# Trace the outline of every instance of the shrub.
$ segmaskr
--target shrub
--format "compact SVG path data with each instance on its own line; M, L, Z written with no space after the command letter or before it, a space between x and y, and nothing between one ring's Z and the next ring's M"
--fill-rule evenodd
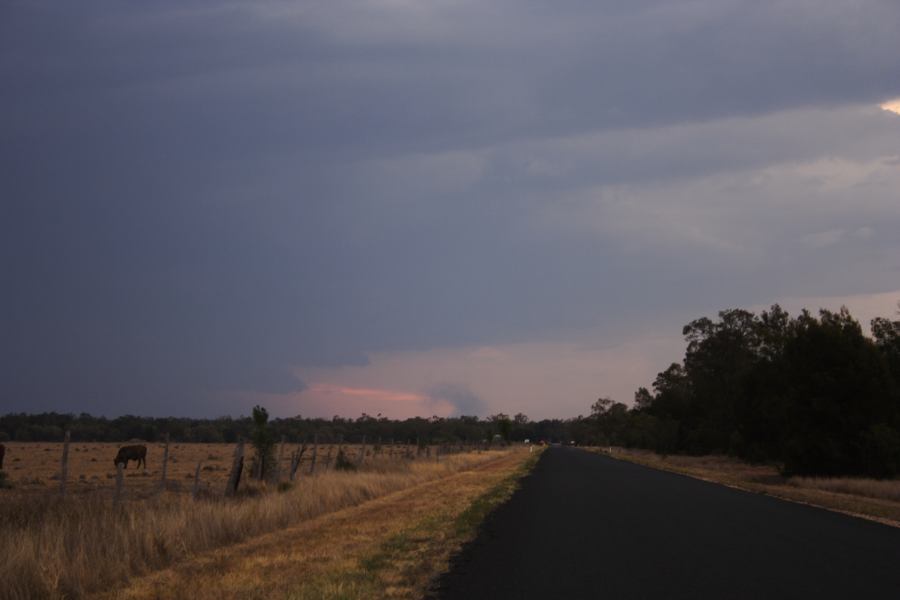
M268 426L268 413L266 409L258 405L253 408L252 415L254 426L251 438L251 442L256 452L251 473L260 479L264 479L269 472L275 467L275 456L274 452L275 446L274 438Z
M338 452L335 463L335 469L341 471L356 471L357 469L355 465L347 458L342 448Z

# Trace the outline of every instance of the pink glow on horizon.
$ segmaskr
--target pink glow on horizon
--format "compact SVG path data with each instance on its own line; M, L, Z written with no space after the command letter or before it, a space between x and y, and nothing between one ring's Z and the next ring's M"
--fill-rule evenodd
M393 419L435 415L447 417L453 412L455 406L444 400L432 398L424 394L374 386L358 386L327 383L313 383L301 391L284 394L263 394L255 393L244 399L249 404L264 404L271 408L271 414L279 416L292 416L300 414L311 417L322 417L327 418L334 415L345 417L353 417L365 414L382 416Z
M379 401L398 402L426 402L430 399L420 394L386 389L354 387L330 384L313 384L304 392L313 394L334 395L355 398L366 398Z

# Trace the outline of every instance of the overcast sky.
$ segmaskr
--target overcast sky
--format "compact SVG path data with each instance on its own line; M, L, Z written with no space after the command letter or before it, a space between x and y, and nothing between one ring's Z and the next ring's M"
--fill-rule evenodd
M258 401L280 416L528 413L532 418L584 414L599 394L630 402L634 390L682 355L680 328L687 321L729 307L848 305L861 319L892 314L900 297L900 103L900 4L895 0L459 0L54 2L7 0L0 5L0 410L203 416L246 413Z

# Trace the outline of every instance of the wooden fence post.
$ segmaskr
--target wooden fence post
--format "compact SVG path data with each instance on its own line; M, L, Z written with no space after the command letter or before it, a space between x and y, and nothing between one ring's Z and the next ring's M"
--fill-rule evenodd
M230 497L235 495L239 484L243 468L244 458L244 443L243 439L239 439L234 454L234 458L225 493L225 497Z
M313 448L310 467L309 470L309 474L312 475L314 473L316 466L318 446L317 437L317 432L313 439Z
M394 444L394 440L392 437L389 441L389 458L393 458Z
M199 493L200 480L200 476L202 461L198 461L195 471L194 479L192 489L192 498L196 499Z
M264 464L265 456L259 454L258 450L256 453L256 473L250 476L255 478L260 481L263 479L264 469Z
M66 487L68 475L68 460L70 437L70 431L66 430L64 437L64 443L61 461L60 488L60 493L62 496L66 496Z
M333 444L329 444L328 447L328 451L325 459L324 468L326 471L329 469L331 461L331 457L333 449Z
M290 481L294 481L298 469L302 461L302 457L306 450L308 446L307 442L303 442L300 449L293 452L291 456L291 461L290 472L289 477Z
M337 462L338 458L338 457L342 456L343 450L342 451L343 441L343 434L339 434L338 439L337 449L337 453L335 458L335 462ZM345 454L343 454L344 459L346 459L347 458Z
M277 483L281 478L281 473L283 456L283 452L286 441L286 437L282 434L275 468L272 472L272 480Z
M124 471L123 473L124 466L122 462L116 463L116 483L115 496L114 498L115 502L119 502L121 500L122 496L124 481Z
M166 487L167 479L167 468L169 456L169 447L170 437L167 432L164 437L165 446L164 447L164 453L162 466L161 485L161 491L165 491Z
M361 466L364 462L366 447L366 437L364 434L362 438L362 443L359 456L357 458L357 466Z

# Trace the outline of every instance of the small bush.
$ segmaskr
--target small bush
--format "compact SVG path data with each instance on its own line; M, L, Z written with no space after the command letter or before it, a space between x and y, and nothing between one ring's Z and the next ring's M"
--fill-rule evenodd
M5 471L0 471L0 489L12 489L13 485L11 481L8 480L7 475Z
M335 463L335 470L344 471L357 471L356 465L351 462L346 456L342 448L338 452Z

